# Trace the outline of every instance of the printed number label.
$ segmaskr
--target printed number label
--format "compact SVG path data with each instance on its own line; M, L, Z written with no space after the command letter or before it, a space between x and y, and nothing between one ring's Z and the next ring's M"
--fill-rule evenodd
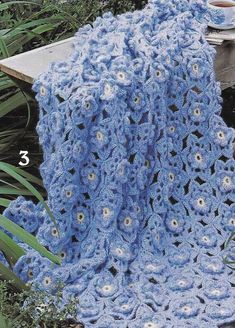
M19 163L20 166L26 166L28 165L30 161L28 155L28 151L20 151L19 153L21 156L21 161Z

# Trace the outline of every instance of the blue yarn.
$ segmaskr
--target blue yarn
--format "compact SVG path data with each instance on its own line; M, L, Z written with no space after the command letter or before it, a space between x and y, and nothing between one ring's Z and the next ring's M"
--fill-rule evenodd
M12 202L4 214L37 236L38 240L52 251L63 256L63 266L54 265L31 249L16 263L14 270L22 279L43 290L54 293L58 282L64 283L63 298L64 304L73 298L78 299L77 318L88 328L215 328L222 324L235 320L235 277L230 267L224 264L223 257L235 260L235 246L233 241L224 250L224 243L235 229L235 164L233 153L234 130L227 127L220 117L221 101L219 85L216 81L213 66L215 51L206 41L204 35L206 7L204 1L168 0L151 0L144 10L113 17L109 12L97 19L92 27L88 25L80 29L76 35L73 54L66 62L53 63L47 73L42 74L33 87L40 106L40 117L37 129L44 152L44 161L40 168L44 183L48 193L48 203L56 218L60 231L60 235L41 205L35 205L21 198Z

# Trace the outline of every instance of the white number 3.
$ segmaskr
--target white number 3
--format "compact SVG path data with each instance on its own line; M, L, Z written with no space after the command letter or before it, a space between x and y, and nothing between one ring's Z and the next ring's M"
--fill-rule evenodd
M21 159L25 161L20 161L19 164L21 166L26 166L28 165L30 161L28 156L26 155L28 155L28 151L20 151L19 154L21 155Z

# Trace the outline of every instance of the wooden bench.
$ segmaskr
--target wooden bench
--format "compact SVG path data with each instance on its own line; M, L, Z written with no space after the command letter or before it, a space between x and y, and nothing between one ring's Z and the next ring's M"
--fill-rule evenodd
M25 90L30 91L32 83L42 72L46 71L50 62L55 61L66 60L72 51L72 46L74 38L68 38L68 39L61 41L8 58L0 61L0 70L7 74L21 86ZM217 78L221 83L221 88L224 89L235 85L235 41L235 29L233 30L217 32L211 29L207 35L208 41L216 47L217 53L215 61L215 69Z

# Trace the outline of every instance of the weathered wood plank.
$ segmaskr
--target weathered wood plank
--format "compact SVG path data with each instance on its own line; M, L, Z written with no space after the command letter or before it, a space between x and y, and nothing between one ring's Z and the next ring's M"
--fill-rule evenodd
M54 61L58 61L66 59L72 52L73 37L68 39L61 41L42 47L20 54L5 59L0 61L0 70L5 73L15 78L26 82L32 84L35 79L43 72L47 70L50 62Z

